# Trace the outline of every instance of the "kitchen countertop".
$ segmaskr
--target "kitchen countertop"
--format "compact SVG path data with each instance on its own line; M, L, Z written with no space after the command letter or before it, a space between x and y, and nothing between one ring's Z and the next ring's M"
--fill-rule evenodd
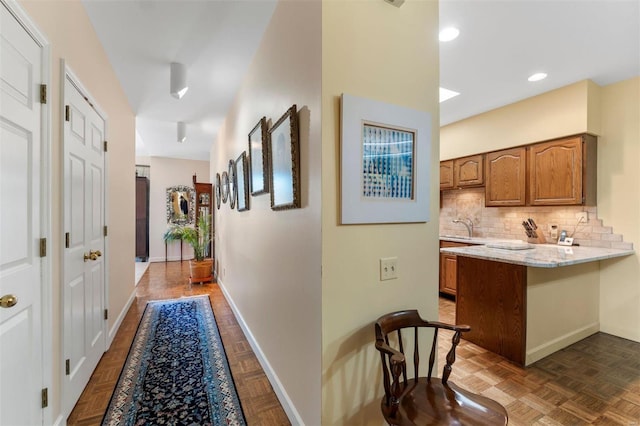
M439 240L475 244L466 247L440 248L440 252L481 259L533 267L550 268L566 266L631 255L635 250L627 250L580 246L561 246L553 244L529 244L533 248L515 250L489 247L486 245L498 245L502 243L518 245L523 245L524 241L512 240L504 240L488 238L470 238L451 236L441 236Z

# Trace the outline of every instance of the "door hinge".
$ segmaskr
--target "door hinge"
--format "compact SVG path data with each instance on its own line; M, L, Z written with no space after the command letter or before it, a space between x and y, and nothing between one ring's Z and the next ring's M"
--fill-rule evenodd
M65 248L69 248L70 246L70 233L68 232L66 233L65 234Z
M108 309L105 309L104 312L104 320L108 320Z
M65 364L65 375L70 375L70 359L66 359Z
M46 238L41 238L40 241L40 257L46 257Z
M103 229L103 236L106 236L104 237L108 236L108 227L105 225Z
M48 407L48 388L43 388L41 392L42 408L44 408Z
M107 141L104 141L104 152L107 152L107 145L108 145Z
M71 106L67 105L65 107L65 121L70 121L70 107Z
M41 84L40 87L40 103L45 104L47 103L47 85L45 84Z

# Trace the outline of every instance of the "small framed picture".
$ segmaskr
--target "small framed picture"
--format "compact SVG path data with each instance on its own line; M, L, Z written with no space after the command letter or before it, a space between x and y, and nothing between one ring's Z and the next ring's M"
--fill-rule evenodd
M279 210L295 208L300 208L301 204L300 197L300 161L297 108L295 104L268 130L269 172L269 184L272 210Z
M249 187L246 152L244 152L235 160L235 169L237 197L237 210L240 212L249 210Z
M216 173L215 182L215 190L216 204L216 208L219 210L221 206L221 196L222 192L221 183L221 178L220 173Z
M249 151L249 169L251 192L253 196L269 192L268 155L268 134L266 117L262 117L248 135Z
M235 209L237 193L236 186L236 174L235 163L233 160L229 160L228 167L228 182L229 192L228 197L229 201L229 205L232 210Z
M229 178L228 173L227 171L223 171L221 175L221 199L222 203L226 203L229 197Z

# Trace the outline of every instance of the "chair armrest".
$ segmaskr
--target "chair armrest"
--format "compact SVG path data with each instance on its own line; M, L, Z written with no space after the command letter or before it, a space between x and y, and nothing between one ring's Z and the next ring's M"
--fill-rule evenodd
M391 365L405 363L405 356L400 352L392 348L383 341L376 341L375 345L376 349L390 356L390 361Z
M458 332L467 332L471 329L469 325L459 324L461 325L456 325L434 321L428 321L429 325L432 326Z

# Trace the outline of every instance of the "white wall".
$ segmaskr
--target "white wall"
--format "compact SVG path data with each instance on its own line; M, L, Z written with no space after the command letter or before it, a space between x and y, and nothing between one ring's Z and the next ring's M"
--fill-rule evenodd
M226 171L229 159L235 159L248 148L248 134L264 115L273 125L292 104L297 104L300 122L301 182L302 206L299 210L271 211L269 193L250 198L250 210L243 212L231 211L228 203L215 211L216 233L215 240L218 281L230 299L240 322L249 332L247 337L257 345L257 356L264 362L265 372L282 385L273 384L293 422L320 425L321 331L320 171L320 140L321 1L282 1L278 5L242 86L225 120L211 154L211 176Z
M168 227L166 211L166 191L168 187L181 185L193 188L192 175L196 174L198 182L210 183L209 176L209 161L188 160L159 157L150 157L148 163L150 167L149 220L149 261L154 262L165 261L165 246L162 236ZM175 242L167 246L167 256L170 261L180 260L180 242ZM183 260L193 258L193 250L188 244L183 243Z

